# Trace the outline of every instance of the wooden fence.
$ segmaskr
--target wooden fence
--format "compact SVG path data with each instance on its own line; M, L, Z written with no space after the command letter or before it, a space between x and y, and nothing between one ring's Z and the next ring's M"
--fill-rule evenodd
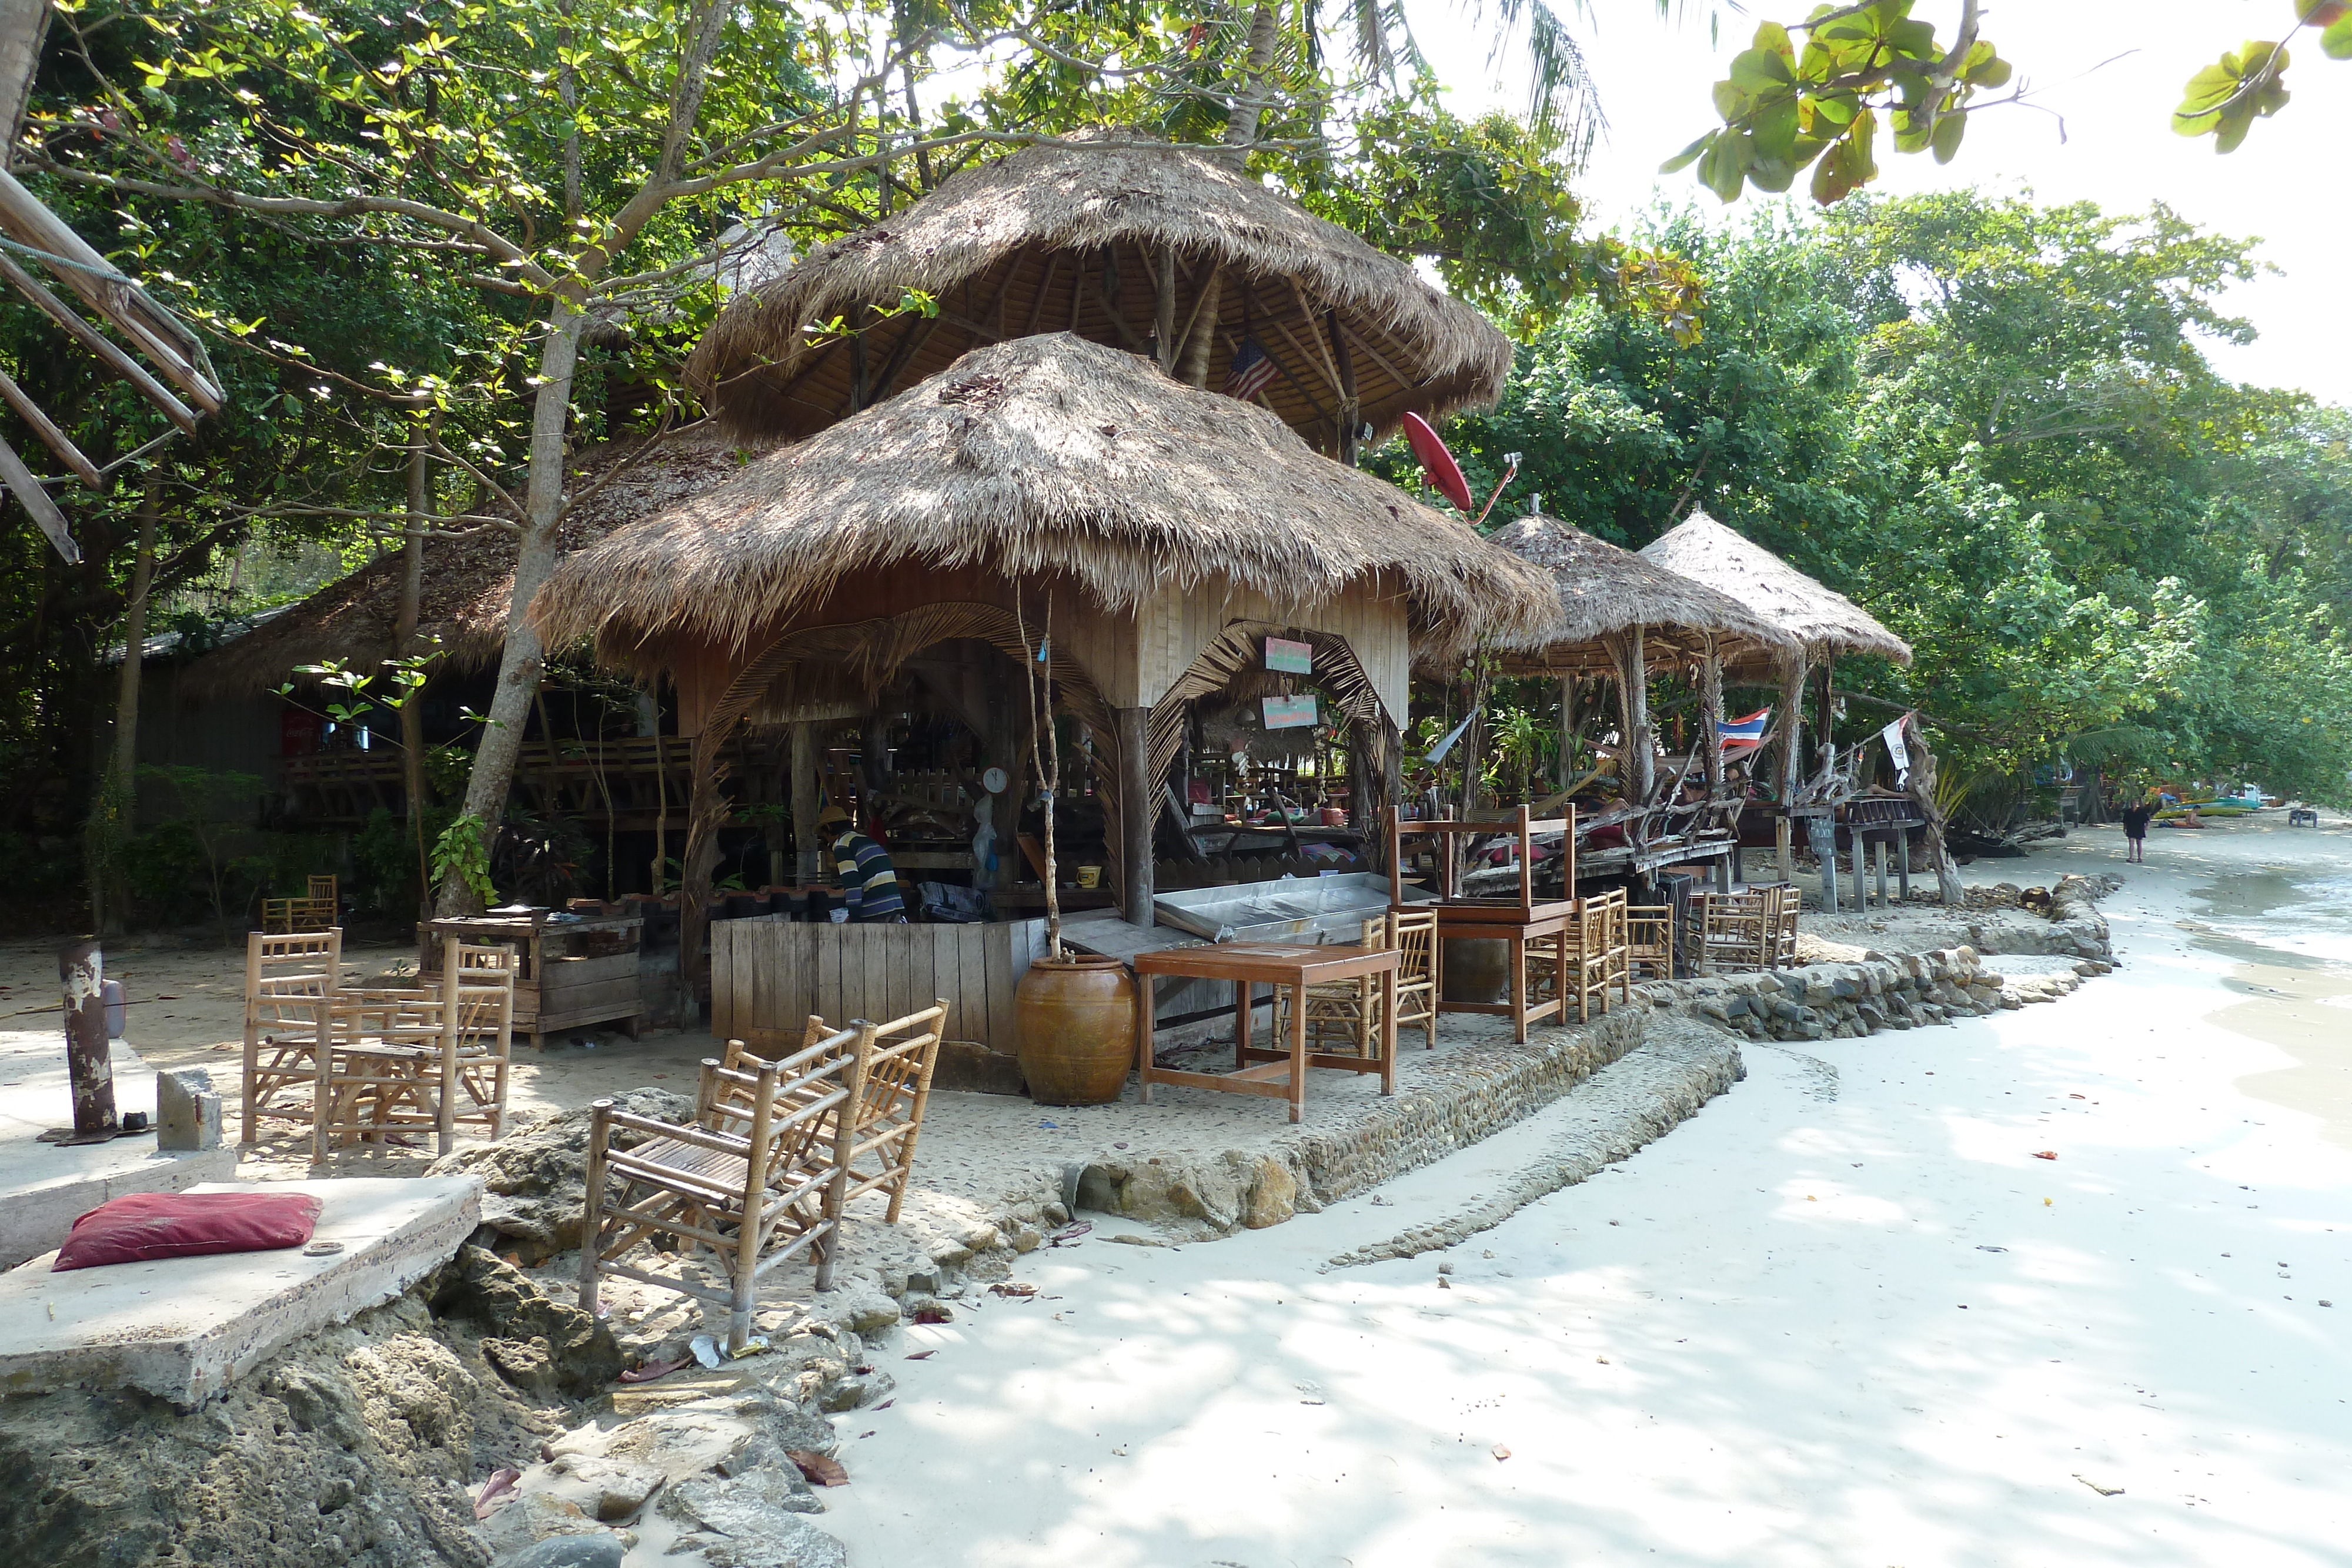
M856 1018L887 1022L943 998L948 1002L947 1039L975 1041L1007 1054L1014 1050L1013 989L1045 942L1043 919L989 925L831 925L767 915L716 922L710 926L712 1030L715 1037L749 1039L756 1030L798 1031L812 1012L838 1027Z

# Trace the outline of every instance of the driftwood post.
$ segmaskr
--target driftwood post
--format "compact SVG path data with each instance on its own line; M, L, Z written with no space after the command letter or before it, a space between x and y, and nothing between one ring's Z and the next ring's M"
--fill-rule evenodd
M63 998L68 1063L73 1106L73 1130L76 1141L101 1141L113 1135L118 1126L103 993L102 952L95 937L68 942L58 949L58 968Z
M1775 727L1779 730L1779 799L1782 810L1776 825L1776 844L1780 881L1792 884L1795 878L1795 860L1792 838L1792 821L1788 812L1794 800L1800 772L1806 664L1801 653L1782 662L1780 708Z

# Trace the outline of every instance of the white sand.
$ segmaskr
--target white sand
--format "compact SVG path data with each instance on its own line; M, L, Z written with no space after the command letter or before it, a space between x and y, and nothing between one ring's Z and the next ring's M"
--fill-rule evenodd
M2153 841L2150 863L2105 904L2126 966L2062 1001L1976 1022L1792 1049L1748 1045L1748 1081L1621 1167L1536 1203L1444 1255L1319 1272L1323 1259L1460 1211L1565 1134L1561 1107L1370 1197L1232 1240L1164 1250L1087 1242L1023 1260L1036 1301L988 1301L944 1327L911 1329L877 1354L901 1384L893 1407L843 1418L853 1485L826 1497L856 1568L1486 1563L2327 1563L2352 1562L2352 1028L2329 1029L2352 985L2352 831L2286 831L2274 817ZM2046 883L2065 870L2119 869L2121 837L2110 830L1971 869L1972 880Z

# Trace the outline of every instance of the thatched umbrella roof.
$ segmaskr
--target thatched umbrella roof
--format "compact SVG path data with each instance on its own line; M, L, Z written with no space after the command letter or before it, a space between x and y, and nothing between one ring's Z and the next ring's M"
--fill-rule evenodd
M1341 383L1351 377L1360 417L1383 439L1408 411L1433 419L1496 399L1513 362L1510 342L1479 314L1427 283L1413 269L1220 159L1119 131L1036 145L959 173L900 214L817 250L787 273L730 304L706 334L688 367L688 382L730 430L747 436L806 435L856 410L861 364L867 405L936 372L975 346L1045 332L1071 331L1095 341L1142 350L1156 329L1158 261L1173 252L1175 340L1181 342L1213 273L1221 278L1204 385L1220 388L1244 337L1254 339L1281 367L1262 400L1319 450L1335 451ZM902 315L812 346L804 329L838 319L856 329L865 309L897 308L908 288L937 297L939 316Z
M1914 654L1910 646L1859 606L1707 515L1696 512L1639 552L1649 560L1726 593L1796 640L1812 662L1843 653L1866 653L1909 664Z
M333 659L364 670L393 655L403 566L396 553L380 557L255 625L254 629L190 664L181 689L194 699L275 690L299 666ZM583 455L571 482L575 492L597 482L616 462L627 464L572 509L560 526L561 549L570 552L593 543L621 526L669 506L738 472L741 464L734 444L707 423L672 434L640 458L636 441L614 442ZM440 637L450 665L463 670L494 664L502 651L518 541L506 530L485 527L463 537L426 541L419 629Z
M1654 667L1700 657L1706 634L1717 634L1719 652L1728 658L1752 657L1793 644L1793 639L1729 596L1554 518L1533 514L1491 535L1492 542L1550 573L1555 584L1559 613L1538 636L1507 647L1502 656L1507 668L1528 671L1606 669L1611 662L1601 639L1644 628L1648 661Z
M1148 359L1059 333L981 348L918 387L749 465L742 474L562 560L531 611L551 644L593 640L604 661L650 672L680 643L715 643L742 650L796 613L814 608L850 575L912 563L1069 580L1107 608L1129 609L1219 577L1299 607L1330 599L1350 583L1381 573L1407 595L1414 633L1445 643L1533 633L1556 612L1549 578L1377 478L1316 455L1271 413L1177 383Z

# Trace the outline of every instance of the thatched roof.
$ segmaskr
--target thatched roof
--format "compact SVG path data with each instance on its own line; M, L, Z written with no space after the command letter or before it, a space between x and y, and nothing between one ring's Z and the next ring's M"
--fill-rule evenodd
M1351 373L1359 418L1384 438L1408 411L1433 419L1496 399L1513 362L1510 342L1479 314L1427 283L1411 267L1213 155L1139 142L1141 133L1120 131L1034 146L959 173L900 214L817 250L786 274L732 303L710 328L687 368L689 382L731 431L749 436L808 435L856 409L858 346L840 336L810 346L804 328L839 319L855 329L866 308L896 308L908 288L936 296L940 316L900 315L863 330L866 405L935 373L977 345L1055 330L1141 351L1155 331L1157 260L1174 251L1174 336L1180 342L1213 272L1223 267L1204 385L1219 388L1245 334L1282 367L1262 400L1318 450L1334 451L1342 385Z
M1707 515L1696 512L1640 551L1643 558L1726 593L1801 643L1810 660L1850 653L1867 653L1908 664L1914 656L1910 646L1859 606Z
M1644 628L1648 662L1655 666L1699 656L1706 634L1717 634L1719 652L1729 657L1751 657L1791 644L1793 640L1730 597L1556 519L1533 514L1491 535L1492 542L1550 573L1556 587L1559 614L1539 635L1505 649L1504 663L1511 669L1565 671L1608 665L1601 639Z
M1329 600L1350 583L1380 573L1408 596L1415 634L1454 645L1483 635L1526 636L1549 621L1557 603L1549 578L1377 478L1316 455L1271 413L1175 382L1146 358L1055 333L976 350L931 380L812 437L751 463L741 475L562 561L532 609L551 644L593 640L604 661L646 671L661 666L677 643L713 643L741 650L824 598L851 575L910 562L1071 581L1105 607L1130 610L1159 595L1221 577L1297 607Z
M231 643L190 663L181 689L192 698L274 691L298 666L334 659L364 670L393 655L403 562L396 553L381 557L278 612ZM425 543L419 629L440 636L450 665L465 670L494 664L503 645L517 546L512 533L485 527L462 538L431 539ZM706 423L672 434L578 505L561 525L562 549L579 550L617 528L730 476L741 467L737 450ZM635 453L636 442L615 442L583 455L572 476L574 493Z

